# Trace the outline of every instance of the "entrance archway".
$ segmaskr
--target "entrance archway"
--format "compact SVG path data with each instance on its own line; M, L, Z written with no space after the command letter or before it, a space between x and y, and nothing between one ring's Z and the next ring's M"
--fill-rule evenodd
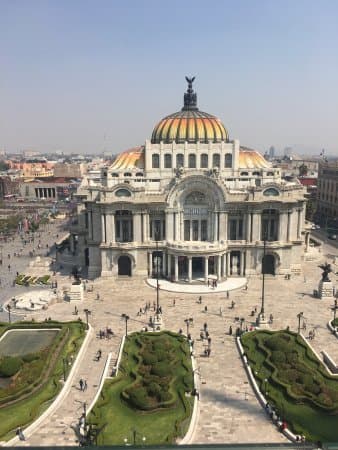
M129 257L125 255L123 255L118 258L118 275L131 276L131 261Z
M267 274L275 275L275 258L273 255L267 254L269 255L265 255L262 260L262 273Z

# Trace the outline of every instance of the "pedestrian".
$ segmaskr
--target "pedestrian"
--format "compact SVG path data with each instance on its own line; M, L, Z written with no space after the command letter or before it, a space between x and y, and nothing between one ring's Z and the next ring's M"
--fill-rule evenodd
M226 294L227 300L229 297L229 291L227 291Z
M21 427L18 427L16 431L16 435L18 436L21 441L25 441L25 437Z
M231 305L231 309L234 309L235 305L235 303L232 299Z
M97 293L96 298L96 300L100 300L100 295L101 294Z
M199 304L202 304L202 296L199 296Z
M84 380L81 378L79 381L80 391L84 391Z
M175 306L176 302L175 297L173 300L173 308Z
M88 388L87 383L87 382L88 381L84 380L83 391L87 390L87 386Z
M232 336L233 330L232 331L232 326L230 326L229 329L229 335Z
M206 322L205 322L203 326L204 331L207 331L208 326Z
M74 314L77 315L78 315L78 309L76 305L75 304L74 310Z
M223 310L222 312L222 307L220 307L219 313L222 318Z
M206 314L208 310L207 305L205 305L204 310L204 311Z
M9 263L8 268L9 273L11 269L11 265Z

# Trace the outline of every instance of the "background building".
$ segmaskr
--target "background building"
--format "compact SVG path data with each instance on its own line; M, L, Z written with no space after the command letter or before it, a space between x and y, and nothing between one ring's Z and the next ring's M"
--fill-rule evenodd
M316 218L321 224L326 226L329 225L337 228L338 226L337 219L338 221L338 161L327 162L323 161L319 166L318 180L317 197L317 213Z

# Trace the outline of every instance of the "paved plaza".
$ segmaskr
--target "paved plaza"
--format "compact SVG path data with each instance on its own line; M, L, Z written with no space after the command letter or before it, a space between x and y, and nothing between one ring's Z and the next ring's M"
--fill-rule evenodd
M194 349L199 369L201 385L199 402L200 412L192 443L278 443L287 442L285 437L279 433L259 404L251 388L235 343L235 338L228 333L230 325L235 331L239 324L239 319L244 318L243 328L249 327L255 322L251 312L260 309L262 280L260 276L247 279L248 287L230 291L229 299L224 292L203 292L201 304L196 293L160 291L160 304L162 308L165 328L175 331L186 330L185 319L194 318L189 330L195 342ZM91 310L89 320L94 332L89 346L83 357L77 364L70 391L56 411L46 419L34 433L26 435L26 442L20 442L20 446L75 445L77 439L73 429L77 424L83 410L84 401L89 406L97 391L107 355L111 351L115 361L120 342L125 329L125 321L120 319L123 312L129 316L128 327L130 331L139 330L148 324L150 316L155 314L153 310L141 315L139 311L149 301L152 306L156 299L156 290L148 285L143 278L121 278L116 280L110 279L98 279L87 284L94 287L92 292L85 292L85 299L76 303L80 315L85 321L84 308ZM283 277L266 277L266 296L265 309L267 315L273 314L272 329L290 328L296 331L298 324L297 313L303 312L307 330L316 329L316 337L311 343L319 353L325 349L334 360L338 361L338 341L328 330L326 324L332 316L333 301L323 301L312 296L313 290L317 289L321 274L318 264L327 259L330 263L338 251L325 244L320 253L314 253L313 260L303 264L303 273L288 280ZM49 307L47 311L27 312L26 317L41 321L48 317L62 321L74 319L74 302L62 302ZM200 340L200 332L206 322L211 338L211 357L204 356L205 341ZM99 330L111 327L115 335L110 340L97 338ZM82 393L79 388L80 377L87 381L88 389ZM56 277L60 285L69 279L58 273ZM97 362L94 357L99 348L104 356ZM231 302L236 303L232 309Z

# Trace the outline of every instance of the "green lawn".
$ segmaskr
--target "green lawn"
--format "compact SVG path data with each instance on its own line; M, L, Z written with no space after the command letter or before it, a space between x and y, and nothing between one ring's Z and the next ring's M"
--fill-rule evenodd
M158 445L175 443L176 437L183 437L189 426L193 403L193 397L186 397L184 392L191 392L193 385L193 377L191 365L190 351L185 337L163 331L162 333L136 333L129 335L125 345L119 374L117 378L107 381L104 386L101 397L89 417L89 422L97 424L98 428L106 425L98 438L98 445L123 445L126 441L132 443L136 436L136 444ZM153 357L145 349L145 340L152 345L154 352L160 359L151 361ZM161 348L161 342L164 338L166 342L165 346ZM162 386L160 390L156 389L158 385Z
M267 399L276 409L279 415L286 420L290 428L297 434L304 434L308 441L338 442L338 379L328 375L321 363L305 343L300 336L290 332L282 331L278 332L256 331L242 335L242 343L251 367L262 392L266 394Z
M60 332L56 336L52 343L41 351L36 353L37 358L32 361L24 362L20 370L13 379L10 386L0 389L0 439L5 441L13 437L18 426L25 427L36 419L51 403L62 387L63 372L64 368L63 360L69 361L74 360L84 338L85 333L84 326L80 321L64 323L50 321L41 323L23 322L11 325L5 324L0 324L0 336L8 329L60 328ZM66 377L71 367L67 365Z

